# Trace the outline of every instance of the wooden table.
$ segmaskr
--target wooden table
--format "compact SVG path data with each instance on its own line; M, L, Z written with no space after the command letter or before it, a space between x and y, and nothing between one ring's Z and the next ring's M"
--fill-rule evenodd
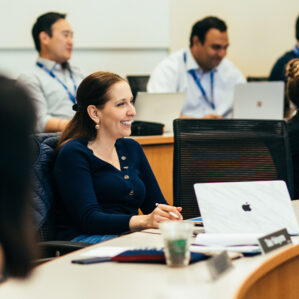
M0 285L0 298L11 299L40 299L64 298L81 299L110 298L133 299L137 298L150 299L179 299L186 298L191 299L195 298L214 299L229 299L234 298L241 285L248 278L252 277L260 266L271 261L275 255L279 254L286 249L281 249L269 254L235 260L231 270L215 281L211 280L206 265L206 261L199 262L184 268L169 268L165 265L153 264L116 263L111 262L88 265L71 264L71 259L82 258L82 253L97 247L121 246L128 247L145 247L162 246L162 235L143 232L137 232L80 250L56 259L37 267L30 279L24 281L10 280ZM298 220L299 218L299 200L292 202ZM299 243L299 237L295 237L294 242ZM277 283L272 281L269 285Z
M167 201L170 205L173 205L173 149L174 137L162 135L163 136L154 136L134 137L134 139L140 143L155 175L164 196Z
M216 281L211 279L205 261L199 262L184 268L170 268L165 265L157 264L142 264L109 262L87 265L72 264L71 259L82 258L82 252L98 247L120 246L145 247L162 246L162 240L161 235L142 232L138 232L95 245L57 259L37 267L33 274L28 280L22 281L10 280L0 285L0 298L11 299L51 299L55 298L90 299L99 298L120 299L169 299L195 298L214 299L233 299L241 283L261 265L269 259L283 250L278 250L265 256L261 255L249 258L244 258L233 261L233 269L226 273Z

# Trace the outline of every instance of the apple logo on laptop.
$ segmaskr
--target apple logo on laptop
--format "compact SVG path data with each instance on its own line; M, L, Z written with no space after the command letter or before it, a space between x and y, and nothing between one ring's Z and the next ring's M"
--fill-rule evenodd
M262 101L257 101L257 107L262 107Z
M249 205L247 201L246 203L242 205L242 209L246 212L251 211L252 210L250 206L250 203Z

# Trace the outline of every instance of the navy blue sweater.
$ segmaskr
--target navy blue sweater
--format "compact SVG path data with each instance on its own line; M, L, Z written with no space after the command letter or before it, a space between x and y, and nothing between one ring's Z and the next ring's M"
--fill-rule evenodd
M59 199L60 205L63 210L63 215L60 219L62 232L60 233L60 237L70 239L80 234L119 234L128 231L130 218L134 215L138 215L139 207L143 213L147 214L153 211L155 207L155 203L166 203L152 171L140 145L135 140L122 138L117 140L116 144L116 148L120 163L121 171L110 164L96 157L93 153L87 146L87 140L81 139L75 139L66 143L60 150L55 163L54 172L54 180Z
M285 83L287 79L285 73L286 64L291 60L294 58L296 58L296 55L294 51L293 50L288 52L287 52L277 60L272 69L269 77L269 81L285 81Z

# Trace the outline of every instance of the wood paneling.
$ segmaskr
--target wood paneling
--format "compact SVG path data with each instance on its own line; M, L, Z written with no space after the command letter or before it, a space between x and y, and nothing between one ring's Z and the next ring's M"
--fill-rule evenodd
M143 137L134 137L134 139L140 143L149 162L165 198L170 205L173 205L173 142L173 136L147 136Z
M299 245L295 245L285 249L285 250L269 258L251 274L247 278L240 287L236 294L235 299L264 299L268 298L275 299L295 299L299 298Z

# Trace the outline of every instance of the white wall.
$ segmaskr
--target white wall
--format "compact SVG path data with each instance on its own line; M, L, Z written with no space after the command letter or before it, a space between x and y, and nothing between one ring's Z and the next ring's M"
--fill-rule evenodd
M100 70L109 70L123 75L130 74L149 74L155 65L168 54L170 36L169 31L169 0L65 0L0 0L0 53L0 71L16 78L20 73L32 67L35 62L37 54L34 48L31 33L31 28L37 16L48 11L56 11L68 14L67 18L74 30L74 50L71 62L81 68L87 73Z
M170 29L171 29L170 44L170 52L189 45L189 37L192 25L197 21L202 18L209 15L214 15L226 21L230 40L230 46L228 52L228 56L241 71L246 76L268 76L271 69L276 59L287 51L293 48L296 42L295 35L295 21L299 13L299 0L189 0L171 0Z
M68 18L75 32L75 37L78 36L76 43L76 48L146 48L169 47L169 0L107 0L37 0L1 0L0 21L2 26L0 26L0 48L31 48L33 44L29 33L36 17L48 11L56 11L68 14Z
M0 71L5 72L13 77L32 66L36 57L36 53L33 49L30 31L35 18L40 14L49 10L55 10L68 13L68 18L75 30L75 49L73 55L72 62L80 67L87 73L99 70L108 70L122 74L149 74L157 63L164 58L167 54L180 48L188 46L190 31L194 22L208 15L215 15L225 20L229 28L230 45L227 57L232 60L245 76L267 76L275 60L286 51L292 48L295 43L295 20L299 12L298 0L171 0L50 0L0 0L1 7L6 9L0 10L0 35L5 41L9 32L12 39L26 38L23 48L19 43L13 47L5 48L4 44L0 42ZM153 46L132 44L134 40L130 34L131 42L125 46L120 43L127 35L127 31L119 30L122 39L113 38L112 43L106 43L109 39L105 41L105 46L101 47L96 44L87 47L80 38L83 33L76 29L77 20L80 16L80 10L92 2L94 10L94 18L98 16L97 21L100 25L102 15L105 14L105 22L109 22L109 15L112 22L119 22L119 27L128 30L129 26L121 25L133 19L138 20L135 31L136 37L141 36L145 44L147 40L143 31L150 28L142 29L142 22L140 18L135 18L136 14L148 13L145 18L148 25L150 15L153 29L151 39L157 34L161 36L156 44L151 40ZM89 19L83 15L79 22L85 22L83 28L85 27L84 40L92 41L97 26L92 26L93 30L87 33ZM122 4L123 9L118 9L119 18L112 8L117 3ZM164 15L167 22L163 23L160 18ZM160 24L156 30L157 18L160 19ZM161 10L157 9L157 2L161 3ZM148 11L149 3L152 3L152 10ZM22 20L22 25L16 26ZM133 5L134 1L140 5ZM127 7L123 3L129 3ZM86 34L90 34L87 40ZM21 29L22 35L18 33ZM106 29L110 28L106 25Z
M167 55L168 51L165 47L165 49L74 49L71 61L74 65L79 66L86 75L93 72L101 70L115 72L122 76L140 74L150 74L153 68ZM13 78L15 78L22 72L31 69L36 60L37 54L35 50L31 49L0 49L0 72L4 73Z

